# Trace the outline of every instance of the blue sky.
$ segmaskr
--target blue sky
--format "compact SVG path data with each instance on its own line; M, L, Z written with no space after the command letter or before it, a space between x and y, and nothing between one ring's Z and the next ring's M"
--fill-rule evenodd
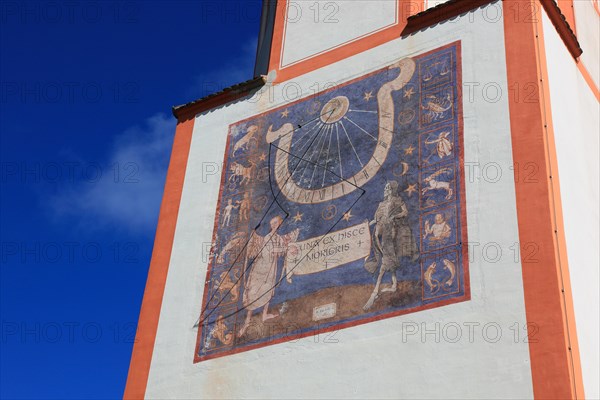
M149 262L175 124L169 108L252 77L261 6L260 1L32 2L3 1L0 5L0 154L1 158L0 227L0 309L1 315L0 398L119 398L123 393Z

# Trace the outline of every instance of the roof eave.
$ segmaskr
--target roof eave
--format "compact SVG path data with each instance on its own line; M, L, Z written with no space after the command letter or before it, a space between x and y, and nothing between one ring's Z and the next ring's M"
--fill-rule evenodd
M266 76L262 75L244 82L230 86L218 92L213 93L197 100L181 105L172 107L172 112L179 122L192 118L199 113L218 107L245 96L255 89L262 87L266 82Z

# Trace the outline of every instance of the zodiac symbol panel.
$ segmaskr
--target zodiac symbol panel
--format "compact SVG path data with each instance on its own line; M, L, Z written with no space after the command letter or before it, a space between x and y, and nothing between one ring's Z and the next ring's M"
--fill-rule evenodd
M391 317L470 299L469 287L463 155L460 42L456 42L419 56L401 58L387 67L325 91L231 125L229 130L211 251L198 330L195 362Z

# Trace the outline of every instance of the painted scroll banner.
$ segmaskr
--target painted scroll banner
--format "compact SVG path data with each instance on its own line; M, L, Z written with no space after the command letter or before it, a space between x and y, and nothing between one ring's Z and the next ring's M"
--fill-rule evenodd
M339 267L354 261L368 257L371 250L371 235L369 229L368 221L340 230L302 241L289 244L285 264L286 277L290 282L292 275L305 275L324 271Z

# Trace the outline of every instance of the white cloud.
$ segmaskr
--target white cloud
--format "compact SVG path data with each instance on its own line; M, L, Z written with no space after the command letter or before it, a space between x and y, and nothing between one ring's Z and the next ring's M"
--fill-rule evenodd
M143 125L130 128L115 138L112 149L102 166L102 176L98 179L78 181L68 188L62 188L55 194L51 196L49 202L54 216L62 219L66 217L76 219L82 226L93 229L99 228L122 229L135 233L154 234L162 196L175 127L175 120L162 114L156 114L146 120Z
M82 180L66 187L58 187L56 192L50 195L43 193L44 204L49 206L53 217L62 220L74 221L76 227L87 230L104 229L122 229L137 234L154 235L162 196L175 127L175 119L161 114L156 114L146 120L144 124L130 128L115 138L112 149L102 164L102 177L97 181L93 182ZM236 56L232 57L229 63L194 78L188 95L192 101L229 86L252 78L254 66L257 39L253 38L242 44ZM71 154L70 159L78 158ZM84 161L76 160L84 165Z

